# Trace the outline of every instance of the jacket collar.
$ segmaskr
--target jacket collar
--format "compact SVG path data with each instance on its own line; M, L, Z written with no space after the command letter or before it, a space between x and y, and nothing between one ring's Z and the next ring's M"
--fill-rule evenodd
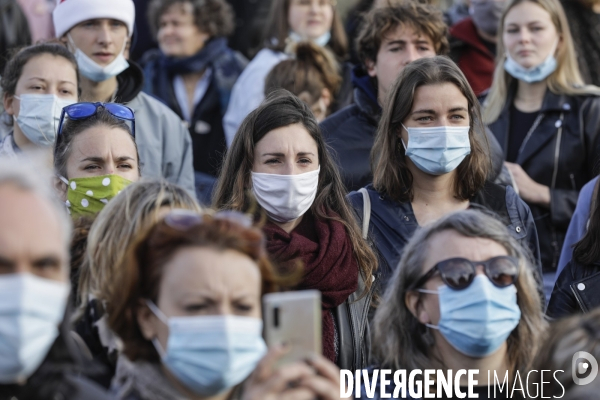
M129 59L128 62L130 67L117 76L118 86L115 102L122 103L127 103L133 100L142 90L144 86L144 75L142 70L139 65Z
M561 114L567 115L571 111L572 107L568 96L556 94L547 89L539 113L543 114L542 123L546 120L551 121L551 125L546 125L546 129L535 129L535 140L528 140L518 157L516 162L521 165L527 161L552 139L563 122L559 120ZM513 103L517 86L515 81L508 93L504 108L497 121L492 124L497 126L493 130L496 134L497 138L503 149L506 157L508 133L510 126L510 108ZM552 124L556 128L551 127Z
M360 111L376 124L378 123L382 113L382 109L378 103L377 97L378 97L377 89L374 85L371 77L365 73L363 69L359 67L355 67L352 71L352 82L355 88L354 91L354 100Z

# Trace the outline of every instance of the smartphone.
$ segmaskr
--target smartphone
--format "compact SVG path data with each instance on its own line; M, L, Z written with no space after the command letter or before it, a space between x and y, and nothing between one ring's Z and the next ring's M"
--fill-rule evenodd
M281 365L305 359L311 354L322 354L322 330L321 293L317 290L306 290L304 291L296 291L266 294L263 298L266 343L269 347L283 343L289 345L290 351L276 364Z

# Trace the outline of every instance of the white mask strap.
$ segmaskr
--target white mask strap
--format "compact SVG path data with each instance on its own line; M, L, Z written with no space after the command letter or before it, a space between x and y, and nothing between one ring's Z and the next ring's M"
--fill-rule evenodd
M69 186L69 184L68 180L64 177L60 175L58 175L58 178L64 183L68 186Z
M425 325L430 328L433 329L439 330L439 327L438 326L426 323Z
M166 325L168 325L168 320L169 320L159 308L150 300L146 299L146 303L149 308L155 315L158 318Z

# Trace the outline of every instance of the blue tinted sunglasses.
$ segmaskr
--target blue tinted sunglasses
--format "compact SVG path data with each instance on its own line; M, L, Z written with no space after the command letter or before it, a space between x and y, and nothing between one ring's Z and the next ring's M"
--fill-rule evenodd
M57 135L55 149L59 147L65 116L66 114L70 120L80 120L88 118L96 114L99 107L102 107L115 117L122 120L131 121L132 125L132 135L135 139L135 119L133 110L126 106L115 103L89 102L80 102L64 107L61 114Z

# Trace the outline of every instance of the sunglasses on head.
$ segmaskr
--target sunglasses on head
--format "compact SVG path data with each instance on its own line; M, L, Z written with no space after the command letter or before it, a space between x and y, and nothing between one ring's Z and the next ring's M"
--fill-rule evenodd
M200 224L205 220L203 215L193 211L184 209L174 209L167 214L164 219L165 223L170 227L182 231L186 231ZM226 220L246 228L252 227L253 222L248 215L235 211L220 211L211 216L213 219Z
M517 259L510 256L497 256L484 261L473 261L463 258L455 258L444 260L438 263L430 270L412 285L408 290L414 290L419 288L438 271L444 283L450 288L454 290L462 290L470 286L477 274L476 265L483 265L485 274L496 287L503 288L515 284L517 280L520 266Z
M135 117L132 109L123 105L115 103L89 102L82 102L70 105L63 108L60 119L55 146L55 153L58 148L62 137L62 129L66 115L71 120L80 120L88 118L96 114L100 106L117 119L129 121L132 123L132 135L135 139Z

